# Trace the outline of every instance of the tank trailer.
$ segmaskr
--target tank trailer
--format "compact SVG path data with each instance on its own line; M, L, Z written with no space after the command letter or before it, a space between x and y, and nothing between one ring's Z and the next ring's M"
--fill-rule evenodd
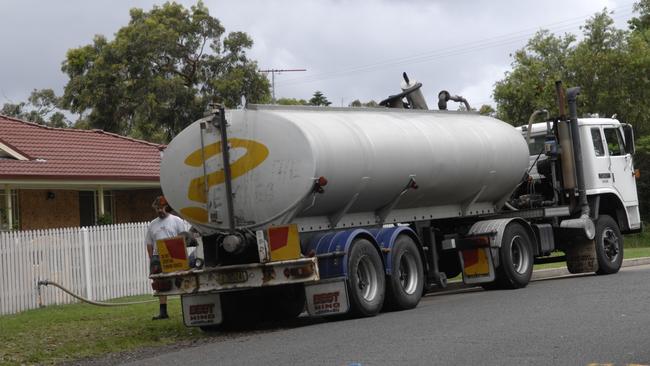
M161 189L173 208L200 233L196 258L188 261L184 240L162 241L163 273L150 276L163 284L154 295L181 295L184 324L208 329L222 323L252 323L268 319L289 319L306 311L311 316L341 315L373 316L382 310L402 310L416 307L426 291L447 286L447 279L462 275L463 282L487 288L524 288L530 281L534 263L565 261L571 273L616 274L623 262L623 234L641 231L641 226L633 162L634 142L632 126L611 118L578 118L576 103L580 88L564 91L560 82L556 83L560 116L550 117L547 111L534 111L528 125L517 128L495 118L472 112L466 99L441 90L436 111L429 110L418 83L404 75L401 92L381 102L382 108L347 108L258 105L229 110L219 107L178 134L165 149L161 164ZM465 111L447 111L448 101L463 102Z

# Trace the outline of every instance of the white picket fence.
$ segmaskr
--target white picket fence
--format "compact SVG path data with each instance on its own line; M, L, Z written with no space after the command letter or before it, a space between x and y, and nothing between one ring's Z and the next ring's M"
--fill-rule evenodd
M53 281L84 297L98 301L119 297L152 293L148 276L148 263L144 241L147 223L134 223L81 228L71 228L0 233L0 315L13 314L26 310L48 305L73 303L77 300L54 286L41 286L39 295L37 283L42 280Z

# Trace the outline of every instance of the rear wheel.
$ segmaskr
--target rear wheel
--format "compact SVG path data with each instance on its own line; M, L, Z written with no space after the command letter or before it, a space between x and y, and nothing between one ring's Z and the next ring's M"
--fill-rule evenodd
M357 239L352 245L349 253L348 264L348 269L349 277L347 282L349 293L351 309L352 314L359 316L375 316L381 309L384 301L385 291L385 277L383 265L380 255L373 244L369 241L365 239Z
M413 239L406 235L399 235L391 251L391 262L392 271L391 275L387 277L386 286L386 306L392 310L401 310L410 309L416 307L420 300L423 293L424 278L423 271L423 267L419 251Z
M487 284L482 287L488 289L492 289L496 287L510 289L523 288L528 284L532 275L533 265L533 244L528 232L520 223L512 222L505 228L501 245L499 249L499 266L496 271L496 282L492 284Z
M599 269L595 272L600 275L617 273L622 265L623 257L623 237L620 232L618 225L609 215L601 215L596 222L596 234L594 239L596 247L596 255Z

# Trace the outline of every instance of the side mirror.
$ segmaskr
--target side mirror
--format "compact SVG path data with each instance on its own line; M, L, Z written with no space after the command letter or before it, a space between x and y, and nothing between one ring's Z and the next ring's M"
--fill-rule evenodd
M625 143L625 152L632 155L635 153L634 133L633 130L632 125L625 123L622 126L624 135Z

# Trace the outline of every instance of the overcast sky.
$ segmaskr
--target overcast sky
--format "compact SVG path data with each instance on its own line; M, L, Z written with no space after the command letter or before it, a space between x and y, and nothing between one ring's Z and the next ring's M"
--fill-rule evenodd
M436 107L436 94L443 89L465 97L473 107L492 103L492 87L510 68L513 52L523 47L538 29L548 29L557 34L572 33L578 35L585 20L605 7L612 12L618 28L627 28L627 20L631 18L634 0L483 0L448 1L428 0L324 0L320 1L294 0L204 0L212 16L219 19L227 31L244 31L252 37L254 44L248 55L263 69L304 69L308 71L276 74L275 94L277 98L284 97L309 99L318 89L336 106L347 105L355 99L378 101L399 92L402 72L423 83L423 91L430 108ZM33 89L52 88L60 95L68 78L59 70L67 50L91 43L94 34L100 34L112 38L115 32L129 22L129 9L135 7L147 10L165 1L147 0L39 0L0 0L0 104L25 101ZM190 7L195 1L177 1Z

